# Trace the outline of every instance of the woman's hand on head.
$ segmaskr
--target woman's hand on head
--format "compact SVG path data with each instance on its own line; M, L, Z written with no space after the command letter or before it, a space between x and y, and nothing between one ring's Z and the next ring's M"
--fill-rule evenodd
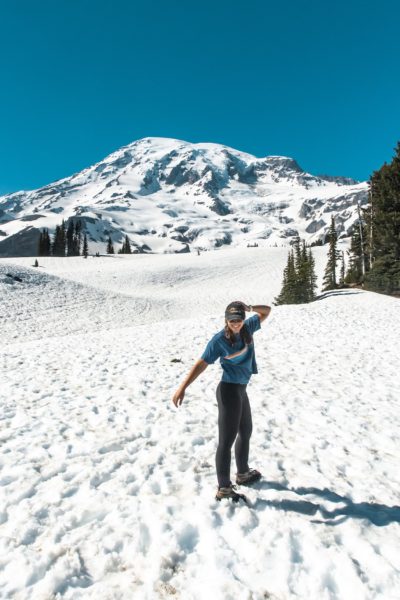
M182 404L185 394L185 390L180 388L175 392L175 393L172 399L173 402L176 407L178 407Z
M242 305L244 310L249 312L250 308L247 304L242 301L234 301Z

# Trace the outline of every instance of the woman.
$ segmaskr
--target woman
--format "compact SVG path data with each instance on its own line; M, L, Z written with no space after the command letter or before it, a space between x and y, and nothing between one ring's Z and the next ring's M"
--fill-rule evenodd
M186 388L211 364L219 358L223 371L221 380L217 388L219 441L216 456L216 466L218 482L217 500L229 498L236 502L241 498L245 500L244 496L236 492L230 478L231 449L235 441L235 455L237 470L236 481L237 485L247 485L260 479L262 473L248 466L249 444L252 431L251 411L246 388L252 374L257 373L253 338L253 334L270 313L271 307L262 305L248 306L244 302L235 301L228 305L225 312L225 328L212 337L200 359L196 362L183 382L173 396L173 401L176 407L180 406L184 398ZM245 320L245 311L257 313Z

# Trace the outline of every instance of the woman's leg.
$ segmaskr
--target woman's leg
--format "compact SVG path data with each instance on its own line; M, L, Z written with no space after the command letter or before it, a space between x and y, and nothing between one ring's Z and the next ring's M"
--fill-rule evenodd
M245 387L241 390L242 402L242 407L241 416L239 424L238 434L235 445L235 456L238 473L246 473L249 469L248 461L249 453L249 443L252 432L252 418L250 404Z
M242 410L242 396L239 385L220 382L217 389L217 398L219 414L218 417L218 423L219 435L218 446L216 454L216 466L218 482L219 487L228 487L231 483L230 476L231 454L231 449L239 430L239 426Z

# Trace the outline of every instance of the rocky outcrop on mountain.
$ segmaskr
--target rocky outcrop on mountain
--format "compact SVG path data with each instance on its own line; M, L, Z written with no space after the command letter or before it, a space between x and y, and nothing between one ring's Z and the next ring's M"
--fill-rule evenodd
M13 235L0 238L0 256L33 256L37 255L37 251L40 233L39 230L31 226L28 226Z
M69 177L32 191L22 191L0 197L0 256L34 253L35 236L44 226L52 233L61 220L81 219L88 236L90 250L103 252L109 235L117 248L127 234L136 252L186 252L195 249L209 250L224 245L286 245L298 234L309 241L324 240L333 214L340 235L347 236L357 217L357 204L365 205L368 201L367 185L347 178L312 175L302 170L293 158L275 156L260 158L217 144L193 144L183 141L160 138L143 138L113 153L100 162Z

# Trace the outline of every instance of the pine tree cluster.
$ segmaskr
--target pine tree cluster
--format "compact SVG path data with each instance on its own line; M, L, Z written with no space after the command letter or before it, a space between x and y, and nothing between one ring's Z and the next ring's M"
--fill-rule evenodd
M125 235L125 237L121 247L118 251L118 254L132 254L131 242L130 241L128 235ZM115 252L111 237L110 235L107 242L106 253L109 254L114 254Z
M359 285L369 290L396 295L400 295L400 142L395 149L396 154L390 164L384 164L378 171L374 172L370 179L370 205L365 209L359 209L359 218L352 231L348 270L345 279L345 283Z
M73 220L70 220L68 226L66 237L66 248L67 256L79 256L81 247L82 239L82 226L81 221L73 222Z
M390 164L384 164L378 171L374 172L370 179L370 209L365 212L365 218L367 231L366 242L369 257L370 269L366 273L364 281L364 287L369 290L391 294L400 295L400 141L396 146L394 158Z
M86 232L82 232L82 222L79 220L69 219L67 223L63 220L60 225L57 225L54 233L53 240L51 240L48 229L43 229L40 233L38 247L38 256L57 256L61 257L80 256L87 258L89 252L87 236ZM130 240L126 234L122 246L117 252L121 254L131 254L132 250ZM110 236L109 235L106 250L107 254L114 254L115 250ZM96 256L100 255L96 252Z
M297 238L293 246L288 255L287 265L284 270L283 277L282 288L280 293L274 301L275 305L308 303L314 300L316 287L315 261L311 249L306 247L305 241Z
M48 229L45 228L40 232L38 246L38 255L41 256L50 256L51 254L51 240L49 234Z
M52 241L47 228L40 232L38 247L38 256L81 256L81 250L84 257L86 247L86 257L88 254L87 234L85 232L82 238L82 225L81 221L76 221L69 219L67 228L64 219L61 224L56 226L55 232Z
M119 250L118 253L121 254L131 254L132 252L131 248L130 241L127 235L126 235L122 246Z

